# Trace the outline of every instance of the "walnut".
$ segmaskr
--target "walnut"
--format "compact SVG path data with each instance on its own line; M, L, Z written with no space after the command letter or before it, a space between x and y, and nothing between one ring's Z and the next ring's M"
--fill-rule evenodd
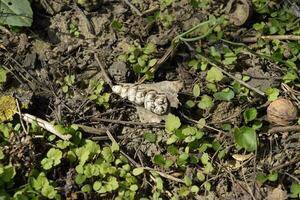
M268 106L267 111L267 119L269 123L276 125L282 126L286 126L292 123L293 123L293 121L297 119L297 109L290 100L285 99L281 98L274 101Z

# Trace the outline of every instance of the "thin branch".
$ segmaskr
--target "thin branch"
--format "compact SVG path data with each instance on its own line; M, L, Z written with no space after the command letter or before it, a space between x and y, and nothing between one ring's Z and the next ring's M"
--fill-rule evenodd
M15 99L17 107L18 113L20 118L20 122L23 129L26 134L28 135L28 132L26 128L25 127L24 123L23 122L22 115L19 103L18 99Z
M77 126L85 132L88 133L98 135L106 135L106 133L107 129L103 128L96 128L84 125L78 124L73 124Z
M166 173L158 171L152 168L148 167L141 167L144 169L149 171L153 171L157 173L161 176L170 180L181 183L184 183L184 181L175 177L172 176Z
M226 71L220 67L212 61L204 56L199 54L199 56L207 61L208 63L217 68L229 77L233 79L242 85L255 92L262 96L265 96L265 93L256 88L255 88L243 81L237 78Z
M266 36L250 37L246 37L242 39L242 42L249 43L253 43L258 42L256 41L260 39L269 40L285 40L300 41L300 36L296 35L268 35Z
M123 2L129 6L138 16L142 16L144 14L140 12L133 4L128 1L130 0L123 0Z
M268 132L269 134L271 133L286 132L296 131L300 131L300 125L295 125L291 126L277 127L275 127L271 128Z
M111 88L113 87L113 83L112 81L106 72L106 70L103 63L100 61L96 53L94 55L95 59L97 62L102 72L106 82L108 83Z
M144 123L140 122L128 121L117 120L109 119L104 119L98 118L97 121L104 122L119 124L126 125L133 125L138 126L149 127L153 127L162 128L166 125L159 123Z

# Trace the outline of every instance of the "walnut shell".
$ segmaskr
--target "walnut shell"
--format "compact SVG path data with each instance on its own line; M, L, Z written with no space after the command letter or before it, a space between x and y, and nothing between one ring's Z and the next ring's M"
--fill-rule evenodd
M290 124L294 122L293 121L297 119L297 109L290 100L285 99L281 98L274 101L268 106L267 111L267 119L269 123L276 125L285 126Z

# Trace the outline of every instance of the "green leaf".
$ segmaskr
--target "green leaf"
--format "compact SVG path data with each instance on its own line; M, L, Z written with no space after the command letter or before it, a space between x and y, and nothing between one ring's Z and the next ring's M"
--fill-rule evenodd
M131 185L129 189L132 191L137 191L138 190L138 186L135 184L133 185Z
M8 182L12 181L12 180L16 174L16 171L14 166L10 164L5 166L4 165L3 172L0 177L1 182Z
M172 114L168 114L168 116L166 118L165 128L168 132L172 132L179 128L181 125L180 119L176 116Z
M206 122L205 118L201 118L201 120L200 118L197 124L197 127L201 129L204 128L205 124L206 126Z
M209 163L209 155L207 153L203 153L202 157L201 155L201 160L202 164L206 165L207 164Z
M149 67L153 67L157 62L157 59L151 59L150 61L149 59L148 65Z
M134 169L133 170L132 172L134 176L137 176L143 173L144 172L144 168L143 167L139 167Z
M228 65L233 64L237 59L237 57L233 52L229 52L224 55L225 59L223 60L223 64Z
M100 190L102 186L102 183L99 181L95 181L93 185L93 188L96 192Z
M112 152L118 152L120 149L119 144L116 142L112 142L111 149Z
M237 145L243 148L247 151L255 151L257 148L257 139L255 130L249 127L243 126L243 127L235 129L234 133L235 141Z
M41 164L43 168L43 169L48 170L52 168L53 164L53 160L52 159L44 158L43 160L42 158Z
M298 76L296 71L292 69L288 71L283 77L284 83L289 83L299 79L299 76Z
M248 108L248 110L247 108L243 114L244 119L246 123L247 123L254 120L255 118L256 120L257 114L257 110L254 108Z
M290 187L290 192L294 195L296 196L294 197L298 197L300 194L300 184L296 183L292 183L292 185Z
M266 94L268 97L268 101L272 102L273 101L277 99L279 95L279 91L280 93L279 89L275 88L269 88L266 90Z
M213 67L209 70L208 70L206 78L207 81L212 83L213 82L218 82L222 80L223 79L223 75L222 71L221 71L217 68L215 67Z
M278 180L278 173L276 172L272 173L271 172L268 176L268 180L272 182L274 182Z
M192 108L197 104L192 100L188 100L187 102L186 100L185 106L188 108Z
M89 193L93 190L92 189L91 185L87 184L85 185L81 188L82 193L83 192L85 193Z
M56 142L56 146L61 149L65 149L70 145L70 141L59 140Z
M211 183L207 181L205 182L203 183L205 184L203 184L206 191L210 191L211 187Z
M2 15L0 17L0 24L4 24L12 26L19 26L30 27L32 24L33 18L32 20L33 13L30 4L31 3L27 0L1 0L0 2L0 6Z
M215 93L214 96L216 100L227 101L229 101L234 98L234 93L231 89L227 88L225 89L224 89L220 92Z
M145 46L143 52L145 53L143 54L149 55L156 52L157 51L156 46L155 44L150 42L151 43L149 43Z
M0 148L0 160L4 159L5 155L4 154L2 148Z
M50 199L54 199L55 195L56 197L57 192L54 188L53 186L49 185L45 185L42 189L41 191L42 195Z
M114 30L119 32L122 31L123 26L122 23L116 20L113 20L111 24L111 26Z
M162 166L165 164L165 158L161 155L155 155L153 159L154 163L159 165Z
M207 95L203 95L201 98L201 99L197 106L199 107L199 108L204 110L209 108L213 106L213 103L212 98Z
M157 189L159 190L163 190L163 181L160 177L156 177L155 180Z
M178 155L179 153L179 151L177 147L173 145L171 145L167 147L167 152L171 154L172 155Z
M191 186L192 185L192 181L190 177L189 176L185 176L184 179L184 183L185 181L186 186Z
M113 162L115 158L113 154L113 153L109 147L104 147L101 153L104 159L108 162Z
M75 180L76 184L81 185L86 181L86 176L83 174L78 174L75 178Z
M174 135L170 135L172 136L168 138L166 142L166 144L170 145L171 144L175 143L178 139L178 137L177 136L173 134Z
M146 140L153 143L156 142L157 136L156 134L149 132L145 133L144 136L145 140Z
M213 167L211 163L208 162L205 166L204 165L203 171L205 174L209 174L213 171Z
M190 188L191 192L196 193L198 193L200 189L199 188L198 186L194 185Z
M197 84L195 84L193 88L193 93L194 97L196 97L200 96L200 86Z
M59 164L61 162L62 154L61 150L53 148L52 148L47 152L47 156L48 158L53 160L53 165L55 166Z
M3 83L5 83L7 79L7 74L6 70L0 67L0 84Z
M218 52L214 46L211 46L210 50L210 54L214 57L219 60L221 58L221 54Z

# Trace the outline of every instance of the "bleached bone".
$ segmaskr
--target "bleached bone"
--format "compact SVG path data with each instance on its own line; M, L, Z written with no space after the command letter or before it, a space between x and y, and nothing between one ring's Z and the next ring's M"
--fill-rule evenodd
M111 88L113 92L119 95L123 98L125 98L134 103L138 105L142 106L146 109L158 115L162 115L166 113L167 112L169 107L169 103L166 95L162 93L160 93L154 90L147 90L138 86L134 85L115 85Z

